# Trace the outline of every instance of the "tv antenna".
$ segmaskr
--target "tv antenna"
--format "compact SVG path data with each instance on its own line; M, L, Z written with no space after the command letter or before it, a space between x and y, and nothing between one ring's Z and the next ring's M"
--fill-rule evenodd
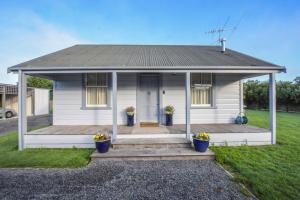
M221 41L223 37L222 38L222 33L226 32L227 31L235 30L237 28L233 27L235 28L225 28L227 29L223 28L213 29L207 32L204 33L209 34L218 34L218 42L219 42Z
M239 21L234 27L230 28L226 28L227 25L230 19L230 16L228 16L224 24L221 28L213 29L204 33L213 35L218 34L218 38L217 42L221 43L222 45L222 41L223 42L227 40L222 36L224 32L231 31L231 35L230 33L229 38L230 38L239 25L241 21L244 16L243 14L239 20Z

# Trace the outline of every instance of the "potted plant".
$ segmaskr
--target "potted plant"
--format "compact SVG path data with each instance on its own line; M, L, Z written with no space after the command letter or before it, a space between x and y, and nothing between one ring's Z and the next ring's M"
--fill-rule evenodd
M243 124L247 124L248 123L248 119L244 113L238 113L240 114L236 117L235 122L235 123L240 125Z
M97 133L99 134L94 135L94 139L97 151L100 153L104 153L108 152L109 148L111 144L111 140L109 136L105 134L101 133Z
M127 126L133 126L134 124L134 114L135 108L132 106L131 106L126 109L127 119Z
M166 119L166 126L172 126L173 124L173 115L175 110L173 106L169 105L168 106L167 105L165 109Z
M193 136L193 142L195 150L199 152L205 152L207 149L209 145L210 135L204 132Z

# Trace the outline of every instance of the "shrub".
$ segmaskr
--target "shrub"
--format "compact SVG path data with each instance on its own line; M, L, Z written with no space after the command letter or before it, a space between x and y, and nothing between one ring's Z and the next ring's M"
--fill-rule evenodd
M169 115L169 114L173 114L175 111L174 107L170 105L168 105L167 107L166 105L165 112L165 113Z
M297 109L293 111L295 111L299 110L300 104L300 77L296 77L293 82L289 81L277 81L276 85L277 101L277 105L280 107L284 107L287 112L291 109ZM269 100L268 93L269 85L267 81L250 80L246 82L245 81L244 86L245 104L249 108L267 109Z
M134 115L135 108L132 106L131 106L126 109L126 113L129 115Z
M202 133L200 133L196 135L194 135L194 138L199 140L208 141L210 140L210 137L208 133L204 132Z
M109 139L111 138L107 135L102 133L97 133L99 134L94 135L93 139L94 137L94 141L104 141Z

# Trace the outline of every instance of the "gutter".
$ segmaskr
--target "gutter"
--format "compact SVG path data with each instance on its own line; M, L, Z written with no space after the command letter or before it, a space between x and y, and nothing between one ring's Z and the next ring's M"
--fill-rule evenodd
M273 70L286 73L286 68L283 66L185 66L187 67L179 66L161 66L156 67L138 66L131 67L123 66L100 66L78 67L74 67L70 66L70 67L59 66L47 67L48 68L42 67L32 67L29 66L25 67L8 68L7 73L13 72L17 72L18 70L27 71L43 71L48 72L46 71L52 72L50 71L75 70L123 70L154 70L152 71L159 70L185 70L183 71L192 70L245 70L249 71L254 70Z

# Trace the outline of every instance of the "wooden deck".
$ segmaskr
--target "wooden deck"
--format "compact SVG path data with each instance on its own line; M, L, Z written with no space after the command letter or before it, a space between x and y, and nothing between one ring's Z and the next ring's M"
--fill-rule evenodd
M29 132L24 135L25 146L31 148L70 148L74 147L81 148L94 148L95 145L92 136L98 132L102 132L111 134L112 130L112 126L95 126L97 125L89 126L80 125L76 126L61 126L55 125ZM269 130L247 125L225 124L192 124L191 127L192 133L198 133L204 131L209 133L211 137L210 144L213 145L227 145L231 146L246 145L264 145L271 144L271 133ZM129 140L130 142L134 142L138 144L142 140L154 138L157 141L171 141L175 138L186 138L185 125L176 125L169 127L164 126L156 127L136 127L118 126L118 132L117 139L113 143L115 144L119 141Z
M27 135L93 135L99 132L103 132L109 134L112 132L112 125L71 125L73 126L65 125L55 125L33 131L27 133ZM269 130L248 125L224 124L192 124L191 129L192 133L196 133L204 131L208 133L260 133L269 132ZM146 134L185 134L185 124L180 124L172 126L168 127L166 126L154 127L136 127L118 126L118 134L123 135Z

